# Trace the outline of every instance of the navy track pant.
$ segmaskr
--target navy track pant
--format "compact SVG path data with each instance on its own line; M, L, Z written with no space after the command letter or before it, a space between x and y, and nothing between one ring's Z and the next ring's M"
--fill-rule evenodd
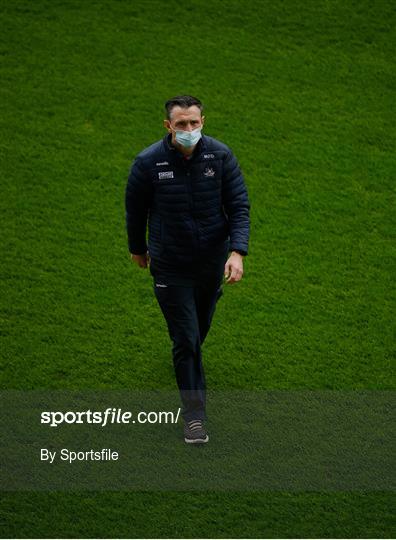
M183 406L182 416L187 421L195 419L206 420L206 388L205 377L202 359L201 347L208 333L218 300L222 294L222 284L224 269L228 250L198 270L195 277L190 283L183 280L178 281L177 276L172 278L164 273L152 271L154 279L154 292L167 324L170 338L173 344L172 351L173 361L177 384L179 389Z

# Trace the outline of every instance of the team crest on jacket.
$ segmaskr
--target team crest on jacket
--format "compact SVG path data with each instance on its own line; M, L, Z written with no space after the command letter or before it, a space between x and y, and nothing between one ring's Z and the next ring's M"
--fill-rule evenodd
M203 173L205 177L211 177L215 176L215 172L213 168L209 167L206 167Z

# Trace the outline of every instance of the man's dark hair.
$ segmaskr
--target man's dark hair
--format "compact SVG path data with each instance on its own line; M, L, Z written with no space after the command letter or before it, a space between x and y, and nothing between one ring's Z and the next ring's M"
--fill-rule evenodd
M170 120L171 112L175 106L179 106L183 108L188 108L192 106L197 106L200 110L202 116L203 106L200 100L192 96L188 95L184 95L180 96L177 96L170 99L165 103L165 107L168 120Z

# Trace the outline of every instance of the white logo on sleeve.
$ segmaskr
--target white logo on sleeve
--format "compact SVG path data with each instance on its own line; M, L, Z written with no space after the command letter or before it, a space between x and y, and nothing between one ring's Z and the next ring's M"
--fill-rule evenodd
M162 171L164 172L159 172L158 175L160 180L163 179L173 179L174 177L174 172L172 171Z

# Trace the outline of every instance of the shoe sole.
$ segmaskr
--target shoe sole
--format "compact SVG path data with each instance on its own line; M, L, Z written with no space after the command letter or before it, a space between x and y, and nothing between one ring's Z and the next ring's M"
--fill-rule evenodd
M201 439L192 439L184 438L184 441L188 444L200 444L207 443L209 439L209 437L207 434L205 439L199 438Z

